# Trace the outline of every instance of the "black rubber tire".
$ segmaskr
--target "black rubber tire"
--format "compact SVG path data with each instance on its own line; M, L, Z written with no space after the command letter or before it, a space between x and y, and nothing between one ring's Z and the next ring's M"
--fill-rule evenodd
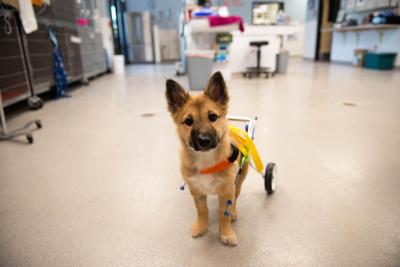
M33 144L34 142L34 140L32 134L27 134L26 137L29 144Z
M38 129L41 129L42 128L42 124L40 120L36 120L38 121L35 121L35 123Z
M35 96L31 96L33 97L28 98L28 107L32 110L37 110L42 108L44 104L43 100L39 97Z
M276 188L276 181L277 177L274 177L274 170L276 175L276 164L271 162L267 164L265 172L264 181L264 183L265 189L268 195L273 194Z
M90 82L88 78L82 78L81 80L81 84L85 86L87 86L91 83Z

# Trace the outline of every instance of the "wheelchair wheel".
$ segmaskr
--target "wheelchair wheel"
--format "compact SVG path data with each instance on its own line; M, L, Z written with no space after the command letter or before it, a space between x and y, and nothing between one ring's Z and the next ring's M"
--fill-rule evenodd
M34 142L34 140L32 134L28 133L27 135L26 133L26 138L29 144L33 144Z
M42 128L42 124L40 120L36 120L35 123L38 129L41 129Z
M276 188L277 171L277 167L276 164L272 162L267 164L264 177L265 187L265 189L269 195L274 193L274 192Z

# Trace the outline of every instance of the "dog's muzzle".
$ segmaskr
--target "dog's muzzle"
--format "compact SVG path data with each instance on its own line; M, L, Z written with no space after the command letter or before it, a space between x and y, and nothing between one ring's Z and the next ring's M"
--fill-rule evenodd
M215 134L209 133L202 133L194 129L191 133L190 147L191 146L197 151L207 151L216 148L219 141Z

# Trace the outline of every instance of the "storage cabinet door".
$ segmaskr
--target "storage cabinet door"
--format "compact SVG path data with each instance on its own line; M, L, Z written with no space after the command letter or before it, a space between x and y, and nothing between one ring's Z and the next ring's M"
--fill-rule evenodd
M27 47L29 61L32 72L33 85L33 89L36 95L50 90L51 86L54 85L53 62L53 50L48 34L47 29L47 25L40 23L38 23L39 29L31 34L26 35Z
M59 47L63 61L65 69L68 75L69 81L70 83L80 80L83 76L82 63L80 51L80 44L74 43L71 39L72 36L79 36L77 30L66 27L57 27L56 30L57 38Z
M26 68L24 63L23 56L22 44L15 19L12 15L10 20L10 24L7 24L4 19L4 13L0 13L0 89L3 100L3 105L6 106L27 98L30 94Z

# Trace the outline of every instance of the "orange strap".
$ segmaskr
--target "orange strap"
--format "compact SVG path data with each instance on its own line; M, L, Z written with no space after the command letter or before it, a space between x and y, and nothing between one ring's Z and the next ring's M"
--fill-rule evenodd
M238 148L231 144L232 152L232 153L229 157L229 158L223 160L217 164L208 168L203 169L198 172L201 174L209 174L216 173L222 171L226 169L236 160L240 153Z
M226 159L224 159L224 160L217 164L211 167L204 169L200 170L200 174L210 174L222 171L228 168L232 163Z
M38 6L40 7L44 5L44 1L42 0L33 0L31 1L33 5Z

